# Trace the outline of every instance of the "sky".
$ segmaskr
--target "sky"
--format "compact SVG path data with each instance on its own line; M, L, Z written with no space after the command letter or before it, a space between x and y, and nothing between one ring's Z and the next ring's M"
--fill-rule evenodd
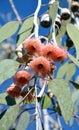
M22 19L26 18L27 16L33 13L34 13L35 9L36 9L37 3L39 1L35 0L13 0L14 3L21 18ZM8 20L17 20L16 19L16 17L12 10L12 9L8 0L1 0L0 3L0 24L1 26L8 22ZM74 121L74 125L73 123L72 127L70 127L65 124L63 119L61 119L63 125L63 129L66 130L78 130L79 128L79 126L78 126L76 121ZM3 92L8 86L8 85L12 82L10 78L9 80L0 86L0 93L1 91ZM67 3L66 0L60 0L60 6L63 7L67 7ZM31 123L28 127L27 130L33 130L35 128L35 124ZM39 13L40 14L48 9L46 8L48 7L42 7ZM42 30L41 34L44 33L46 33L46 29L42 28L41 28L40 32ZM49 0L42 0L42 2L43 4L48 3ZM1 89L5 86L4 90ZM8 15L8 19L7 18L7 13Z

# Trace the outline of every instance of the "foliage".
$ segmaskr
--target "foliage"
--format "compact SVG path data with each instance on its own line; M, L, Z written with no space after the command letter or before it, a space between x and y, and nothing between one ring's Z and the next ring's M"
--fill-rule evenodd
M9 78L13 78L13 83L7 88L6 92L0 94L0 104L5 105L3 106L7 105L8 107L9 108L4 111L0 112L0 129L3 130L9 129L12 125L16 130L21 130L21 129L25 130L31 120L31 116L33 119L32 121L36 120L36 128L38 128L38 123L43 129L43 125L42 118L45 119L44 118L41 113L45 110L53 110L51 111L55 113L57 123L59 128L63 126L59 125L61 120L60 118L58 123L58 116L62 116L66 124L73 118L73 114L75 110L75 113L79 112L78 107L79 103L78 98L79 100L79 93L77 90L79 89L79 85L73 78L76 74L76 68L79 67L79 29L77 23L77 17L74 13L70 12L70 18L66 20L61 18L62 13L61 15L62 10L64 10L59 7L59 1L57 0L47 4L48 8L47 12L42 13L41 16L35 14L37 10L36 10L34 14L27 17L23 21L21 25L18 21L11 21L2 26L0 30L0 42L1 42L16 34L17 32L16 44L16 48L14 52L16 56L14 58L2 59L0 61L0 82L1 86L0 87L2 87L2 83L6 82ZM47 36L41 35L39 33L40 24L41 20L40 20L45 13L49 14L50 17L52 21L52 25L50 25L50 30ZM62 44L62 40L64 36L65 36L73 41L74 45L74 46L70 48L69 48ZM61 26L60 28L58 23L58 26L56 22L57 15L59 13L61 22ZM49 23L48 19L43 20L43 26L45 23L44 29ZM35 109L35 113L31 114L29 114L31 109ZM72 18L74 15L73 21L76 22L76 27L72 22ZM71 53L72 48L75 50L74 53ZM33 105L33 107L27 107L30 106ZM48 121L49 123L49 119L48 117ZM72 88L73 85L73 90Z

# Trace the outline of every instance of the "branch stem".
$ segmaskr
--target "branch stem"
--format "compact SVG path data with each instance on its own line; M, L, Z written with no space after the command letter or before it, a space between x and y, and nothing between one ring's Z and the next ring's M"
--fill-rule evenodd
M34 19L35 31L35 37L38 38L38 22L37 24L38 18L38 13L41 7L41 0L38 0L38 4L36 10L34 14Z
M20 24L22 24L22 22L17 10L13 2L13 0L9 0L9 2L14 13L16 17Z

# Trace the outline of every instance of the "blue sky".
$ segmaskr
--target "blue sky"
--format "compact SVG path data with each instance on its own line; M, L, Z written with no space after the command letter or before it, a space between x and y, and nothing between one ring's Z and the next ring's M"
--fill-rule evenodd
M37 1L38 0L27 0L29 1L25 0L13 0L16 7L21 18L22 19L31 14L34 13L35 9L36 9ZM1 0L0 3L0 14L4 14L7 15L7 13L11 13L12 15L11 16L12 20L15 20L16 18L14 14L8 1L9 0ZM76 120L74 123L71 128L64 123L63 119L61 120L64 128L64 130L78 130L79 128L79 127L76 122ZM60 0L61 3L60 4L61 7L67 7L67 3L66 0ZM0 25L4 25L7 21L5 18L5 21L3 20L1 16L0 17ZM27 130L33 130L34 129L34 125L32 123L28 128ZM40 13L40 15L42 11L43 12L48 8L46 7L42 7ZM42 0L43 2L42 1L43 4L48 2L50 0ZM8 86L8 83L10 82L7 82L3 84L3 86ZM43 33L47 31L45 29L43 30L44 32ZM3 87L1 85L2 89ZM1 88L0 89L1 91Z

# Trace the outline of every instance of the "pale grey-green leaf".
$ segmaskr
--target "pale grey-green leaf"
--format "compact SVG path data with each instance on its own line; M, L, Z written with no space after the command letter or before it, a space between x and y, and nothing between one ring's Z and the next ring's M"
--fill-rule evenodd
M50 106L51 102L50 98L46 95L43 100L42 107L44 109L46 109Z
M73 108L73 106L71 96L69 87L67 82L65 81L67 80L61 79L54 79L53 81L49 82L48 86L51 90L53 94L57 97L57 100L59 104L61 111L63 117L66 123L72 118Z
M69 20L65 21L63 19L62 24L60 28L59 33L56 37L57 44L60 45L61 43L62 38L66 31L66 27L68 22L69 22Z
M19 22L15 21L10 21L12 22L9 22L0 28L0 42L1 42L6 39L10 37L17 31L19 26Z
M78 60L79 58L79 29L75 26L72 24L68 23L67 26L67 32L69 36L73 42L76 49L77 57Z
M0 63L0 84L9 78L14 75L17 70L19 66L19 63L18 62L11 59L4 59L6 60L2 60Z
M73 57L72 55L68 53L68 56L73 63L77 66L79 67L79 60L78 62L77 58Z
M13 105L15 106L10 107L6 112L2 119L0 121L0 130L8 130L8 129L14 122L18 114L19 110L19 106L17 105Z
M16 130L26 130L26 128L29 122L29 113L25 112L23 112L20 117L19 120L18 124L17 125Z
M79 101L79 90L75 90L72 94L72 100L74 104L78 99Z
M20 34L26 31L33 26L33 21L34 17L30 17L26 19L23 23L18 33L19 34Z
M72 79L71 78L74 74L76 70L76 68L75 64L71 63L67 63L67 61L64 65L60 66L60 67L57 74L57 78L63 78L65 76L66 79L68 80Z
M1 93L0 96L0 104L7 104L6 100L5 99L5 98L7 95L6 91L5 93Z
M66 75L66 80L70 80L75 73L76 69L76 68L75 64L71 63L69 64L68 65Z
M68 65L67 61L64 65L60 66L58 71L57 74L56 78L63 78L63 77L66 73Z
M28 37L31 33L31 28L28 29L28 30L20 34L19 35L18 41L17 42L17 46L18 46Z
M55 21L58 9L58 0L54 0L56 1L51 5L49 5L49 14L52 19L52 25Z
M18 33L18 38L17 45L20 45L25 39L26 38L31 34L31 29L32 31L34 17L33 16L28 18L23 22L23 23Z

